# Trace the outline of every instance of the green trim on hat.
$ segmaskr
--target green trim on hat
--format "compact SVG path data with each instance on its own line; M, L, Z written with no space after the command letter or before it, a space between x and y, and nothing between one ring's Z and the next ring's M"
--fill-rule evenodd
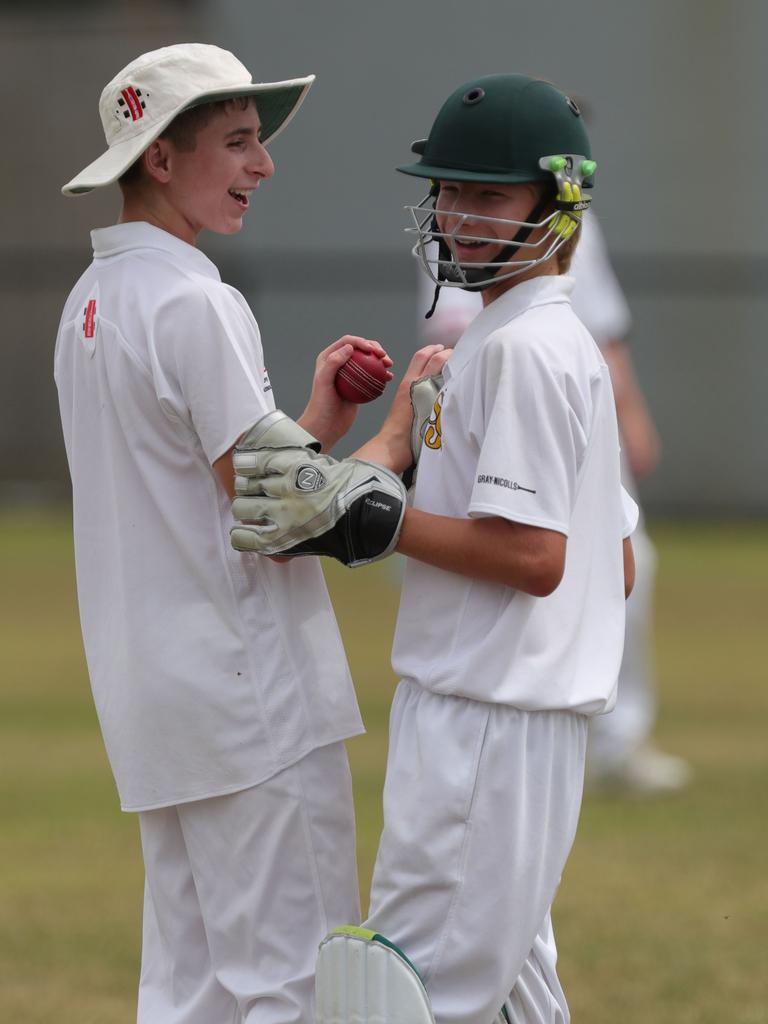
M261 142L265 145L278 134L283 125L293 112L300 97L305 87L296 86L278 89L273 92L258 93L255 100L262 128L261 133Z
M246 97L254 99L261 123L260 141L265 146L276 136L294 111L298 102L307 86L303 84L287 87L279 87L272 90L257 90L252 86L226 93L211 93L200 97L177 113L176 117L187 110L213 103Z

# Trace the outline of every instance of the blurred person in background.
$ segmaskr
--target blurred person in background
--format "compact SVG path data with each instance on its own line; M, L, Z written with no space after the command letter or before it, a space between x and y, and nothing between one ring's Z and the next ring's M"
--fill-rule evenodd
M625 645L619 680L617 704L611 713L591 718L586 783L594 791L618 790L640 795L673 792L685 787L693 774L686 761L656 748L651 739L657 713L656 687L652 662L653 602L657 555L645 528L642 512L633 540L636 568L635 587L627 603ZM622 483L637 501L637 482L655 470L661 453L658 434L639 385L626 339L632 325L628 304L611 265L605 240L594 212L587 212L582 219L581 235L569 272L576 282L571 298L573 309L595 339L608 366L612 382L622 443ZM421 321L419 344L439 343L452 348L483 306L480 294L453 288L443 289L431 316ZM419 316L432 306L435 287L426 274L419 273Z

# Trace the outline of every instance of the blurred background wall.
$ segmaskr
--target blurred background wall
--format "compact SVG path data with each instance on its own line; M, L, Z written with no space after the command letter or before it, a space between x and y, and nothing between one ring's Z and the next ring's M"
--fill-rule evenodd
M138 53L176 41L206 41L234 50L259 81L316 73L319 79L292 126L273 145L277 175L260 190L239 237L201 236L200 245L219 265L224 278L244 292L261 324L270 375L281 407L296 416L307 395L315 353L345 331L381 339L403 371L418 335L415 262L408 255L403 204L421 199L419 182L394 173L393 166L408 159L410 141L423 137L447 92L474 75L516 70L546 78L589 102L593 148L599 167L594 203L633 312L632 353L664 442L663 465L643 487L647 510L663 515L760 515L768 511L768 343L768 249L762 175L768 163L768 120L765 115L762 51L768 32L768 5L761 0L583 0L578 4L508 0L391 0L383 4L357 0L122 0L0 3L2 170L0 442L0 500L66 495L68 483L51 366L58 316L67 293L89 260L89 229L115 222L119 207L117 189L66 200L58 188L104 148L97 106L102 85ZM365 407L343 450L351 450L378 422L382 409Z

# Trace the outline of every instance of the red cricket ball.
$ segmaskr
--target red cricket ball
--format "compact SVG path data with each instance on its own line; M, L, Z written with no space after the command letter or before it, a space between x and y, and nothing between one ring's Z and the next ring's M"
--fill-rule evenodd
M359 404L370 402L383 393L387 380L387 369L381 357L374 352L367 352L356 348L347 362L340 367L335 378L335 387L338 394L345 400Z

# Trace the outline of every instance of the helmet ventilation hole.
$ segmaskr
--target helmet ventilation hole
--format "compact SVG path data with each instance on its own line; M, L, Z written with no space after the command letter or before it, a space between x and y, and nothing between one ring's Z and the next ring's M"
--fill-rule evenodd
M485 90L479 87L474 87L464 94L463 99L463 103L466 105L473 105L479 103L485 96Z

